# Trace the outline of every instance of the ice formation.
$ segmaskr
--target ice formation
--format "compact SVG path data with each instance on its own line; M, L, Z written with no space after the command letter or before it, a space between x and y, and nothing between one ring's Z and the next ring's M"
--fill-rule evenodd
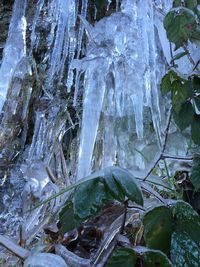
M16 67L19 62L26 54L26 27L27 25L25 17L26 4L26 0L16 0L13 9L13 13L10 24L9 29L8 36L4 50L2 63L0 69L0 113L6 99L8 89L14 72Z
M41 170L37 163L41 163L44 168L49 164L52 168L61 185L67 185L77 179L81 179L95 169L115 165L130 169L144 167L141 154L136 153L146 148L146 157L154 155L158 147L157 140L160 140L163 128L160 108L158 83L165 72L165 62L170 63L171 57L170 48L163 25L164 14L171 8L171 0L116 0L116 11L96 22L94 26L87 22L88 0L38 0L32 25L28 55L30 61L28 67L34 65L34 51L39 58L35 58L36 64L36 73L29 71L30 84L27 95L22 102L24 110L19 130L15 136L16 121L12 121L13 133L12 138L20 139L23 131L24 142L20 152L19 162L24 161L28 169L36 166L39 170L36 178L31 174L27 175L27 183L23 191L24 182L21 178L21 172L13 170L14 174L11 179L16 192L23 192L22 196L26 199L28 194L41 200L47 198L57 190L48 176L45 169ZM26 6L26 0L15 0L7 41L4 50L2 64L0 68L0 112L6 99L10 83L14 75L23 92L24 87L23 80L27 81L27 74L24 69L26 59L26 44L25 40L26 26L25 12ZM77 135L73 140L77 143L72 154L71 138L69 138L71 156L67 159L63 156L62 145L63 137L74 124L68 118L67 89L74 106L70 101L69 107L75 114L73 118L79 125L81 113L82 117L80 132L75 129ZM26 231L30 232L40 220L43 209L31 214L27 221ZM44 32L48 40L43 40L44 51L39 50L41 39L40 31L41 26L48 25ZM14 111L19 99L20 92L14 102L8 101L8 110ZM29 105L31 101L40 107L34 107L31 119L26 117L30 110ZM7 194L3 192L4 196L2 207L7 207L10 199ZM185 70L190 67L186 60L181 65ZM25 145L27 132L32 127L29 139ZM12 210L7 216L7 221L14 213L14 204ZM21 208L18 197L15 201L17 209ZM111 8L113 1L108 1L107 9ZM68 161L73 162L74 169L70 169ZM17 91L14 84L9 90ZM71 180L66 182L67 173ZM78 154L77 150L79 138L80 142ZM17 69L21 74L16 71L16 66L21 67ZM41 72L38 76L37 67ZM0 159L3 154L0 150ZM30 126L26 124L31 120ZM84 112L79 112L82 107ZM32 78L36 84L32 84ZM66 170L62 168L66 164ZM7 213L7 209L1 218ZM153 127L148 126L152 123Z
M102 118L103 128L101 133L103 136L102 166L108 166L116 163L116 157L120 165L127 167L121 158L128 157L131 144L131 137L135 131L139 140L143 139L144 131L144 108L149 107L152 116L152 120L159 138L161 134L161 118L159 104L159 95L158 84L164 72L164 61L158 58L160 52L156 44L158 40L155 30L155 10L154 1L149 0L147 1L124 0L121 4L121 12L114 13L108 17L102 19L92 27L84 19L88 38L86 56L80 60L74 60L71 65L77 72L77 77L84 73L84 96L82 126L78 167L78 178L80 179L90 173L93 157L93 152L97 138L97 133L100 126L100 115ZM164 0L156 5L162 9L167 8ZM79 79L76 79L75 88L78 88ZM162 18L157 21L159 27L162 22ZM75 104L77 94L75 91ZM123 127L123 121L127 125ZM132 138L132 142L136 141Z

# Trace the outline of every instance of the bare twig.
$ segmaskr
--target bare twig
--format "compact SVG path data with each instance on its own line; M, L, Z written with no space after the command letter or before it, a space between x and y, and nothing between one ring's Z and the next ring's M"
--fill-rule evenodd
M173 54L172 48L172 44L173 43L169 42L170 48L170 53L171 59L170 64L174 67L175 66L175 62L173 58L174 57Z
M200 64L200 60L198 60L193 69L194 72L195 68L196 70L199 64ZM199 69L198 68L198 70L199 70Z
M136 209L143 211L145 211L145 209L141 207L137 206L133 206L127 205L127 208L131 209L135 209L138 210Z
M161 202L164 204L166 203L164 202L166 202L164 198L149 185L147 183L141 182L141 188L148 193L152 195L156 198Z
M184 43L183 48L184 50L187 54L188 59L195 69L196 65L196 64L191 55L186 45Z
M162 144L160 153L158 154L152 166L147 173L143 180L144 181L146 180L153 170L158 163L162 158L165 150L166 148L167 141L169 128L170 126L171 118L172 114L171 109L170 109L168 118L166 128L164 133L164 137L163 144Z
M161 158L162 159L170 159L175 160L188 161L192 161L193 159L193 157L192 156L188 157L175 156L164 154L163 154Z

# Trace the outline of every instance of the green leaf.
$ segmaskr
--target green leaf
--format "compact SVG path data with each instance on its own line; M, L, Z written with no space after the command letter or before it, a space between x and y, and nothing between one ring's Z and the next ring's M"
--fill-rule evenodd
M116 181L112 173L110 171L105 177L104 184L105 182L105 188L107 188L107 189L113 198L121 202L124 202L125 200L125 195L123 190L121 190L121 188Z
M60 229L63 234L64 234L69 231L77 227L78 223L75 219L73 207L73 203L70 201L68 201L64 206L59 214L59 218L61 225L61 229Z
M164 94L171 91L171 97L172 101L173 109L177 114L180 112L182 106L186 101L189 98L193 95L194 90L193 85L193 81L185 79L185 78L179 76L175 71L171 70L163 77L163 78L160 85L161 93Z
M173 59L174 61L179 59L188 54L188 52L181 52L177 54L173 57Z
M194 118L191 125L191 133L192 139L194 142L195 143L199 145L200 145L200 115L194 115Z
M74 208L75 217L78 221L82 221L97 213L103 205L105 203L109 201L109 197L106 193L102 179L98 178L88 181L78 187L74 194L74 198L73 202Z
M144 266L145 267L172 267L172 265L171 263L165 254L160 251L150 250L143 254Z
M164 21L164 26L166 30L168 39L176 45L176 49L177 49L190 39L197 26L196 18L195 15L192 10L182 7L178 7L173 9L165 16Z
M178 230L173 233L172 237L171 246L171 259L174 267L184 267L182 266L188 267L192 266L193 267L199 267L200 265L200 250L196 243L193 241L187 233Z
M174 0L173 3L173 7L181 7L182 5L188 8L194 10L192 9L196 8L197 4L197 0Z
M140 205L143 205L143 196L141 190L138 185L136 180L132 175L131 173L123 169L117 167L112 169L112 174L114 178L114 179L122 191L128 198L129 199Z
M172 101L173 109L177 114L179 113L184 102L187 100L188 96L188 92L187 88L184 83L180 83L180 81L176 81L173 83L172 90Z
M197 0L185 0L184 3L185 1L185 6L188 8L193 10L193 9L197 7Z
M161 82L160 87L161 92L163 95L171 91L172 89L172 84L176 81L180 81L181 79L175 71L171 70L162 78Z
M195 158L193 161L192 172L190 177L190 181L191 181L194 187L195 191L198 191L200 188L200 158Z
M144 229L144 238L147 245L149 247L153 249L158 249L166 253L168 253L170 249L171 236L173 228L173 223L172 214L171 210L167 207L163 206L159 206L154 208L146 213L143 219Z
M136 263L137 259L137 255L136 254L132 249L128 248L118 248L116 249L115 249L108 261L106 267L134 267Z
M176 201L171 207L172 212L175 222L178 223L182 222L181 223L185 222L189 223L193 221L194 221L198 222L199 218L198 214L197 213L192 207L192 206L187 203L183 201Z
M199 216L197 212L187 203L183 201L177 201L171 206L174 222L175 231L172 236L171 245L171 258L174 266L198 266L199 261L200 257L199 253L200 239L200 227Z
M194 115L194 110L192 105L190 101L185 101L187 102L183 103L178 114L175 112L173 112L173 114L174 120L177 125L180 129L181 130L183 130L189 126L190 126L191 123L193 119Z

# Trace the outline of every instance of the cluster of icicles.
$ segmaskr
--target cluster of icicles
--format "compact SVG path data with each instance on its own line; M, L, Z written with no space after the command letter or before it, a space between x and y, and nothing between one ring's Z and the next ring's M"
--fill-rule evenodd
M97 166L102 167L109 165L118 164L124 167L128 167L125 159L132 151L131 145L136 138L142 139L144 134L143 121L144 108L148 107L151 114L154 127L158 136L161 132L161 118L159 106L159 92L158 87L159 81L164 72L164 66L160 51L163 44L158 45L158 35L155 24L162 40L166 38L162 23L162 16L156 15L156 8L162 10L169 9L172 1L134 0L122 0L119 9L119 1L116 4L118 11L102 19L92 26L86 20L88 0L82 0L81 14L78 14L79 0L48 0L48 15L51 20L51 28L47 43L50 50L47 58L49 66L45 90L51 92L54 76L59 76L60 82L65 77L68 92L74 87L74 106L76 107L81 82L83 86L83 109L77 174L79 179L89 174L93 165L95 165L95 143L101 139L101 147L98 151L101 155ZM25 13L27 4L25 0L15 0L11 22L0 71L0 112L5 101L14 70L21 59L27 56L26 45L26 22ZM36 32L36 25L45 1L39 0L37 6L32 27L30 55L33 49L37 49L38 39ZM82 41L85 30L87 34L86 52L82 54ZM79 26L77 31L77 20ZM66 75L66 65L68 66Z

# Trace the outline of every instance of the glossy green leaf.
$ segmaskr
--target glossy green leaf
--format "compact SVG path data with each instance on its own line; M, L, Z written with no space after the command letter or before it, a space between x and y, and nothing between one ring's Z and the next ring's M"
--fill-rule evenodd
M107 188L109 192L113 197L115 199L121 202L125 201L125 194L124 192L116 181L112 173L113 172L109 172L104 178L105 178L104 182L105 184L105 188Z
M192 172L190 177L190 181L191 181L194 187L195 191L198 191L200 188L200 158L197 158L193 160Z
M179 222L176 228L182 232L185 232L190 238L192 240L200 247L200 226L199 217L197 221L191 220L190 222L189 220L184 222Z
M190 126L191 123L193 119L194 115L194 110L192 105L190 101L185 101L187 102L183 103L178 114L175 111L173 114L174 120L177 125L180 129L181 130L183 130L189 126Z
M200 145L200 115L195 115L191 125L191 133L192 139L194 142L195 143L199 145Z
M172 237L171 246L171 259L174 267L184 267L182 266L191 267L199 267L200 265L200 250L196 243L192 240L188 234L182 231L177 230L173 233Z
M143 219L144 229L144 238L146 243L149 248L156 249L160 250L166 253L168 253L170 249L171 236L173 229L173 221L172 214L171 210L167 207L163 206L159 206L154 208L146 213Z
M176 45L176 49L180 47L191 38L193 33L197 27L197 23L195 15L192 10L182 7L178 7L173 9L166 15L166 16L164 20L164 26L166 30L168 39Z
M59 218L61 226L61 232L64 234L69 231L70 231L76 227L77 227L78 224L76 220L75 219L73 207L73 203L70 201L66 203L65 204L60 213L59 214Z
M150 250L143 254L143 257L144 267L172 267L172 265L170 261L165 254L160 251Z
M106 265L106 267L134 267L136 263L137 259L137 255L136 254L132 249L128 248L119 248L115 249L108 261Z
M75 217L76 219L81 221L86 219L93 215L94 215L98 212L105 202L107 202L109 199L108 195L107 195L103 184L100 178L97 178L90 181L88 181L78 187L74 194L74 198L73 201Z
M127 197L129 199L140 205L143 205L143 197L141 189L140 189L136 180L132 175L131 173L123 169L119 168L113 168L112 173L114 179L123 192Z
M183 201L176 201L171 207L172 212L174 219L177 222L175 223L189 222L194 221L198 222L199 218L199 217L197 213L192 207L192 206L187 203Z

